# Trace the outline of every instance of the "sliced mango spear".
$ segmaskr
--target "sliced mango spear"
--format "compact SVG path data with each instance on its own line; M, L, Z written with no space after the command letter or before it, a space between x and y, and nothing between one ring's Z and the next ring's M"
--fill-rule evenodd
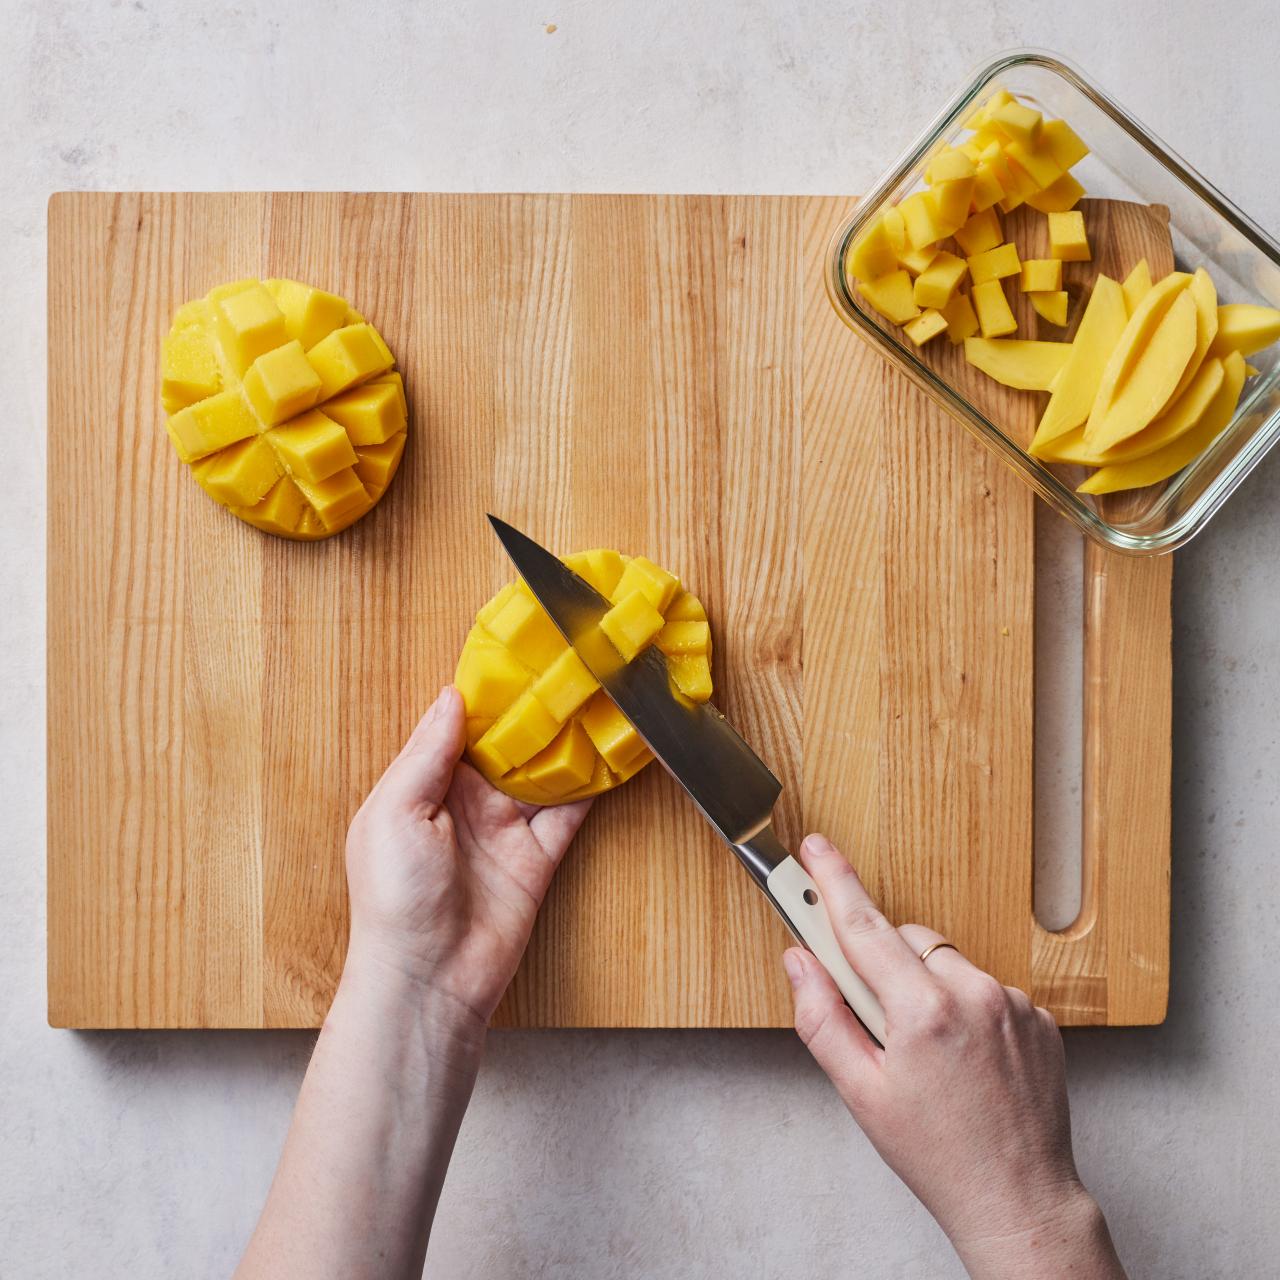
M1129 319L1106 364L1085 429L1085 440L1099 453L1147 425L1168 400L1195 348L1196 310L1193 301L1181 298L1192 278L1186 273L1173 272L1154 285ZM1174 303L1185 301L1173 317Z
M1153 453L1171 444L1197 425L1222 386L1224 378L1224 362L1216 357L1208 357L1186 389L1170 406L1165 413L1147 428L1100 455L1084 442L1083 429L1078 429L1050 443L1040 456L1047 461L1097 466L1133 461Z
M970 337L965 340L965 356L967 361L1003 385L1025 390L1050 390L1071 355L1071 344L1059 342Z
M1224 356L1233 351L1248 356L1280 339L1280 310L1251 304L1226 304L1218 307L1218 332L1210 350L1213 355Z
M1223 361L1223 379L1218 391L1193 428L1162 448L1133 461L1104 466L1090 476L1077 490L1082 493L1099 494L1148 486L1174 475L1203 452L1229 424L1234 414L1245 377L1245 363L1239 352L1230 352Z
M1198 371L1217 333L1218 325L1216 289L1208 272L1201 266L1194 274L1187 291L1196 308L1196 338L1193 353L1177 385L1171 395L1168 402L1171 406L1186 389Z
M1139 304L1153 286L1148 261L1144 258L1139 261L1122 282L1122 286L1127 312L1131 316Z
M1066 362L1038 428L1030 450L1036 456L1044 456L1041 451L1052 441L1080 426L1087 419L1108 360L1126 326L1127 316L1122 288L1118 282L1105 275L1098 275Z

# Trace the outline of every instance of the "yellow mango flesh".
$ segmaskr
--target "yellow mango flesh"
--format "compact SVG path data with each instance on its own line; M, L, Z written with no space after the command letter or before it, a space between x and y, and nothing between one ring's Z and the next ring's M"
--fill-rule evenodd
M651 754L522 582L509 583L480 609L461 651L454 680L466 707L468 760L495 785L517 799L536 804L561 803L606 791L621 784L651 761ZM652 644L664 655L674 691L696 702L711 698L711 638L704 608L673 574L644 557L629 558L611 550L598 549L567 556L564 562L614 604L590 642L610 662L630 661Z
M1280 339L1280 310L1251 304L1226 304L1218 307L1218 330L1210 351L1215 355L1224 356L1233 351L1248 356Z
M894 324L903 324L920 314L920 309L914 300L912 279L905 269L899 269L875 280L857 282L857 292L877 311Z
M1059 290L1055 291L1035 291L1028 294L1034 309L1041 318L1055 326L1064 327L1068 322L1069 297L1066 291Z
M1174 296L1171 304L1148 337L1139 325L1132 336L1127 330L1107 369L1119 368L1119 376L1108 382L1107 372L1085 429L1085 440L1100 453L1144 428L1161 412L1181 380L1195 349L1197 312L1192 296L1184 289ZM1125 337L1131 336L1136 346L1125 348ZM1135 313L1130 326L1140 317Z
M918 348L948 329L948 320L939 310L930 308L904 326L904 330L908 337Z
M1073 209L1086 192L1083 187L1070 173L1063 173L1051 184L1039 192L1026 196L1026 204L1042 213L1063 212Z
M1122 288L1127 311L1130 317L1153 286L1148 261L1144 258L1137 263L1122 283Z
M166 433L204 491L250 525L282 537L309 541L331 536L366 514L383 494L399 466L407 436L407 403L393 356L380 335L340 297L293 280L243 280L216 287L204 297L180 307L160 352Z
M997 338L1016 331L1016 322L999 278L973 285L972 299L977 315L981 332L984 338Z
M1091 252L1082 214L1079 210L1048 212L1050 256L1065 261L1091 261Z
M1204 451L1232 421L1246 375L1243 355L1231 351L1223 361L1223 379L1218 391L1193 428L1158 450L1133 461L1103 466L1078 487L1078 492L1099 494L1148 486L1175 475Z
M1066 343L1010 339L991 339L970 337L965 340L965 356L967 361L1003 385L1025 390L1049 390L1063 369L1071 353L1071 345Z
M1126 326L1127 316L1122 290L1118 282L1101 274L1096 280L1069 354L1038 427L1030 452L1037 457L1048 443L1082 425L1087 419L1096 396L1107 363Z
M1173 442L1196 425L1221 387L1224 377L1223 361L1215 357L1208 357L1186 389L1157 420L1140 432L1100 455L1085 442L1083 429L1079 428L1049 443L1038 455L1048 461L1094 466L1131 461L1145 456Z
M915 279L913 291L914 301L918 307L940 309L945 307L958 290L968 271L966 260L944 251L938 253L928 267Z
M877 218L851 243L845 267L855 279L875 279L896 269L897 263L895 245L891 239L883 218Z

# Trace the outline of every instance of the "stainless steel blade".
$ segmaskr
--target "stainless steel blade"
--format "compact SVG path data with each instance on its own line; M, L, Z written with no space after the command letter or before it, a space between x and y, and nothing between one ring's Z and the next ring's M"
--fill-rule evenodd
M768 825L782 785L722 714L710 703L694 704L679 700L671 692L664 656L653 645L628 664L598 630L598 623L611 606L609 601L542 546L491 514L489 520L520 575L590 671L662 763L686 791L727 842L736 847L746 844Z

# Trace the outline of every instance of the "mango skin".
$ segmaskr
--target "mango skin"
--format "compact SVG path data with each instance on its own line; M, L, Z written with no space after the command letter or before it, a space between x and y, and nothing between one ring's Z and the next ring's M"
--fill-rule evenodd
M294 280L248 280L217 286L204 297L180 306L161 348L162 402L167 416L165 427L176 452L208 495L246 523L282 538L311 541L333 536L368 513L385 492L399 466L408 430L407 404L392 354L379 334L340 297ZM331 403L345 419L341 425L321 413Z
M565 803L614 789L644 768L653 758L634 729L615 707L522 581L507 584L481 608L463 646L454 678L466 707L467 759L494 785L517 800L538 805ZM613 603L611 626L587 641L600 647L604 661L622 662L652 642L664 653L674 693L697 702L711 697L711 645L705 610L696 596L685 590L676 576L643 557L628 557L611 550L597 549L565 557L565 563Z

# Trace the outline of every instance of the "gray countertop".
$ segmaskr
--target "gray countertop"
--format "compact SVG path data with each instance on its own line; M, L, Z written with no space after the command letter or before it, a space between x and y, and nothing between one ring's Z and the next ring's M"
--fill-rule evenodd
M0 0L0 261L6 461L0 528L0 792L7 807L0 840L0 1276L219 1276L230 1272L260 1207L312 1041L296 1033L78 1034L48 1030L44 1018L44 215L48 192L68 187L853 192L871 180L980 60L1014 44L1049 46L1073 59L1273 232L1280 228L1273 134L1280 111L1280 28L1270 3L919 3L906 8L800 0L626 5L600 0L336 4L251 0L180 7L153 1ZM790 1033L496 1033L442 1202L430 1260L445 1277L936 1277L962 1274L934 1225L874 1154ZM1157 1029L1070 1032L1067 1037L1078 1158L1136 1278L1274 1275L1280 1250L1280 1111L1275 1100L1280 1041L1273 990L1280 950L1280 457L1273 456L1195 544L1178 553L1175 580L1175 758L1172 993L1168 1023Z

